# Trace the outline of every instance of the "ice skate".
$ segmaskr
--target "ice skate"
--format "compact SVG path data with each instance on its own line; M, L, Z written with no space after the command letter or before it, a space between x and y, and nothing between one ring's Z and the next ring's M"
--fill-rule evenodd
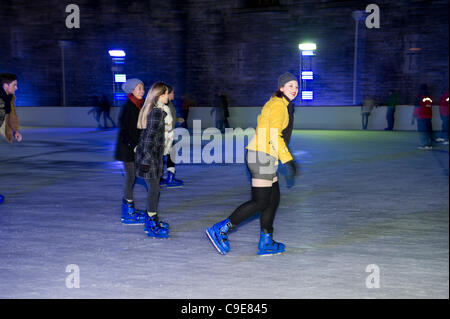
M158 238L168 238L169 236L169 225L166 223L160 222L158 217L159 216L156 215L152 216L146 216L145 226L144 231L146 232L149 237ZM165 225L166 227L163 226Z
M259 248L258 255L272 255L279 254L285 251L285 245L281 243L275 242L272 238L273 234L264 229L262 229L260 235L260 239L258 247Z
M216 224L211 227L206 229L206 233L214 246L222 255L226 254L230 249L230 245L229 245L227 233L233 227L229 219L223 221Z
M166 182L166 187L169 188L179 188L184 186L184 185L183 181L176 179L175 178L173 173L169 171L168 174L168 176Z
M121 220L123 224L128 224L132 225L143 224L145 223L145 212L141 211L137 211L134 206L134 202L130 202L123 198L122 203L122 213Z

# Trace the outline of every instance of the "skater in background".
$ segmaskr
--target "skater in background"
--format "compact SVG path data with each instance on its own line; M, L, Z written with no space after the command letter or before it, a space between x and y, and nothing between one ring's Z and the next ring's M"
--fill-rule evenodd
M145 87L143 81L133 78L128 80L122 85L122 89L127 95L127 100L123 106L119 118L119 132L116 145L115 155L115 159L123 162L125 174L125 182L122 201L121 218L122 223L129 224L143 224L145 221L145 214L141 214L135 209L134 200L134 187L136 178L135 163L135 154L134 149L138 144L140 132L137 127L139 114L144 102Z
M165 143L165 122L164 120L167 115L164 109L169 99L169 90L167 85L162 82L157 82L152 85L145 100L144 104L139 113L137 128L142 130L140 136L136 150L136 156L135 160L136 166L136 175L144 179L148 187L147 202L147 212L145 224L145 230L150 237L165 238L169 237L169 226L165 223L159 222L158 208L160 189L160 181L163 171L163 159Z
M88 114L92 113L98 124L98 128L108 128L107 120L108 121L109 120L112 124L115 129L116 125L110 115L111 106L108 99L106 95L102 94L103 95L96 95L93 97L93 101L94 107L89 110ZM101 118L103 114L103 118L104 126L101 125Z
M102 128L101 124L100 123L101 110L99 98L96 94L95 96L92 97L92 103L94 106L89 110L87 114L93 114L93 116L95 119L98 125L97 128Z
M440 115L442 122L442 126L440 136L435 141L440 142L446 145L450 144L449 143L449 135L448 137L449 131L449 94L448 90L441 96L440 103Z
M422 84L420 87L420 91L416 98L414 108L412 120L412 125L417 119L417 129L419 133L420 142L419 149L428 150L432 150L432 99L426 84Z
M395 119L395 114L396 106L398 103L398 95L390 89L388 96L387 95L386 106L387 107L386 114L387 126L384 130L392 131L394 127Z
M260 238L258 246L258 255L265 255L278 254L285 250L284 244L273 241L273 224L276 212L280 199L280 193L277 172L278 160L285 164L288 171L289 178L294 178L297 171L296 165L288 147L293 127L294 114L294 107L292 100L298 95L298 83L296 77L289 73L285 73L278 78L278 89L264 106L257 120L256 134L247 146L246 163L252 178L252 189L251 200L246 202L235 209L233 213L226 219L206 229L206 233L216 249L223 255L230 251L227 232L260 211Z
M187 127L188 129L188 119L190 107L191 107L195 106L195 102L196 103L190 95L187 94L182 96L182 102L181 109L183 116L184 122L182 123L186 129Z
M7 73L2 73L0 76L0 129L4 124L4 132L6 140L10 143L12 143L14 138L18 142L22 142L22 136L19 130L19 123L17 115L15 108L15 93L18 89L18 79L15 74ZM4 196L0 194L0 205L4 200Z
M169 188L176 188L183 187L184 182L175 178L176 169L175 168L175 158L176 154L172 151L173 145L174 131L176 123L184 123L184 118L178 118L177 116L175 107L172 101L174 100L174 90L172 86L168 85L169 93L169 98L168 103L164 106L164 110L167 114L165 118L165 138L164 157L167 169L167 178L161 177L160 185Z
M116 126L116 125L114 121L112 119L110 115L111 105L106 95L103 94L99 97L98 102L99 100L100 118L103 113L104 129L108 128L107 120L108 121L109 119L114 129Z
M214 112L215 114L215 118L216 128L217 128L223 133L225 132L225 128L229 127L228 118L229 117L228 102L227 96L224 94L219 90L214 99L214 105L210 112L211 116Z
M366 96L364 99L363 104L361 107L362 124L362 128L363 130L367 130L369 117L375 106L375 100L370 96Z

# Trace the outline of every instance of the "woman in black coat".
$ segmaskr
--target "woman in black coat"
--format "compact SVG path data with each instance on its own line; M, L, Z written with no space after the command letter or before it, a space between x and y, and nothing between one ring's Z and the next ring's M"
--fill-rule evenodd
M125 173L125 178L124 195L122 201L122 215L121 217L122 223L128 224L145 223L145 216L136 212L134 205L134 199L133 192L136 178L135 165L135 155L134 150L138 143L140 132L137 127L138 118L140 110L143 107L145 90L143 82L138 79L129 79L122 85L122 89L126 92L128 98L125 104L122 108L119 120L119 126L120 128L117 141L115 153L115 159L123 162Z
M167 224L159 222L158 215L158 207L160 187L160 179L163 173L164 138L165 124L164 119L167 114L163 110L164 104L168 104L168 86L162 82L155 82L148 93L144 104L139 114L137 127L142 130L136 150L136 155L135 159L137 176L145 179L148 187L147 206L147 213L145 225L145 230L150 237L163 238L167 238L169 234L169 228Z

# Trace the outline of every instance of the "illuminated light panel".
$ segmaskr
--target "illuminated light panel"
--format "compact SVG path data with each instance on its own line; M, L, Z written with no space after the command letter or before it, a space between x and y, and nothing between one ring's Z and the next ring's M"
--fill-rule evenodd
M125 57L126 55L126 53L122 50L109 50L108 52L111 57Z
M127 95L124 93L115 93L115 97L114 95L115 100L122 101L127 100Z
M315 55L313 51L302 51L302 56L313 56Z
M303 43L299 44L299 50L304 51L312 51L316 50L316 44L314 43Z
M123 83L126 82L126 74L116 74L114 75L115 79L115 82L119 83Z
M311 71L302 71L301 74L301 78L304 80L313 80L313 72Z
M303 91L302 90L301 95L302 100L313 100L313 91Z

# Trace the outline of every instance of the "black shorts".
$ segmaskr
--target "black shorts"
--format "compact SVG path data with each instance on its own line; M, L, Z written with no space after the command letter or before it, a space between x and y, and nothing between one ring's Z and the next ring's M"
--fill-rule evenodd
M253 179L260 179L272 181L277 175L278 164L278 160L272 156L263 152L258 151L248 150L246 156L246 163L249 170Z

